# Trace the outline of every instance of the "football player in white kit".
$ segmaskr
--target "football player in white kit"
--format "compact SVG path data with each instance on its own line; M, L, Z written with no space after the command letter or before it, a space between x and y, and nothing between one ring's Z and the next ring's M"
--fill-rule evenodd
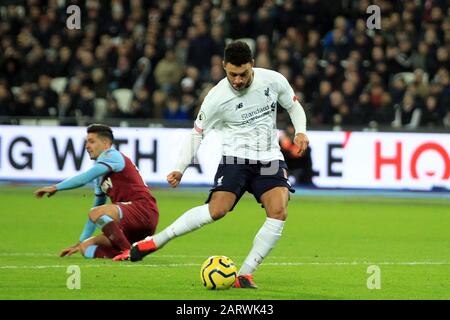
M240 288L257 288L252 275L258 266L274 247L281 236L287 214L289 191L293 191L287 178L287 168L279 146L276 127L277 104L287 109L296 131L294 142L299 148L299 153L304 154L309 142L306 133L306 119L304 111L286 78L278 72L260 68L253 68L254 62L250 48L243 42L237 41L226 46L223 64L227 76L210 90L202 105L189 138L182 148L175 170L168 175L167 180L171 186L175 187L179 184L185 170L191 163L204 135L213 128L218 132L222 142L223 156L215 177L215 184L211 190L206 204L190 209L164 230L133 245L129 257L131 261L138 261L148 254L161 248L170 240L221 218L233 209L245 191L252 193L256 199L265 208L267 219L256 235L252 248L240 270L234 286Z

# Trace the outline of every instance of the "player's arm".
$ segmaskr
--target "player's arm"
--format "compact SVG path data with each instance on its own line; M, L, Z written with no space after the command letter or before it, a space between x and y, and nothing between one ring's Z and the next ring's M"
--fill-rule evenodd
M282 107L283 107L287 110L290 117L293 125L295 129L295 133L294 144L299 147L299 156L303 155L307 148L309 143L309 140L306 134L306 116L303 108L289 83L285 77L277 73L279 77L279 87L280 92L278 97L278 101Z
M179 184L184 173L187 167L190 165L200 146L203 136L202 130L195 126L187 137L182 145L177 161L175 168L167 177L167 180L170 185L175 188Z
M81 243L88 239L92 236L96 229L96 225L88 218L81 234L78 242L74 245L69 247L62 250L60 254L60 257L69 256L79 251ZM106 203L107 198L96 182L95 187L95 197L93 207L97 207Z
M50 186L41 188L35 191L34 193L37 198L42 198L47 193L49 198L54 195L58 191L67 190L77 188L82 186L100 176L104 175L110 171L110 167L100 163L96 163L92 168L85 172L75 176L67 179L55 185Z
M218 112L219 108L215 99L214 89L212 89L205 98L200 109L200 111L194 123L194 127L183 143L174 169L167 177L168 183L174 188L178 186L186 169L191 163L199 148L204 135L219 122Z
M306 134L306 116L303 108L297 100L292 107L288 111L288 113L295 129L295 133L294 144L299 147L299 154L301 157L306 150L309 144L309 140Z

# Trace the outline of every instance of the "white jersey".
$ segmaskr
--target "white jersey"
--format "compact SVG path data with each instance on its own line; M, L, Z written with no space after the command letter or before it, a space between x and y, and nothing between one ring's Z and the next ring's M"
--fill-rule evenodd
M222 142L223 150L223 155L261 161L284 160L279 144L276 125L277 107L277 102L288 111L294 106L297 99L292 88L286 78L278 72L260 68L253 68L254 74L253 81L248 88L237 91L230 84L227 77L220 81L215 87L210 90L203 103L194 124L198 131L206 132L212 128L217 131Z

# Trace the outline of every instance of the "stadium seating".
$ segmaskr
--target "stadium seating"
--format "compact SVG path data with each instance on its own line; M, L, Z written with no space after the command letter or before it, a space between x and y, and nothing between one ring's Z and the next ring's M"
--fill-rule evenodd
M104 119L107 113L107 100L103 98L96 98L94 101L95 110L94 113L94 117L97 122L99 122Z
M129 107L132 99L132 94L133 96L132 90L124 88L119 88L121 89L116 89L112 91L112 96L117 100L119 108L124 112L128 112L129 111Z
M59 77L52 79L50 83L50 86L56 93L61 94L64 90L66 87L68 81L66 77Z

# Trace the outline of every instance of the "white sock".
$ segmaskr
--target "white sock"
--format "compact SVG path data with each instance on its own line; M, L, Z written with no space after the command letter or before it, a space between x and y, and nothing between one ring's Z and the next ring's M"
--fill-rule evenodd
M170 240L176 237L197 229L204 225L212 222L213 220L211 217L208 204L196 207L189 210L182 215L169 226L162 231L152 237L157 247L159 248L163 246Z
M245 275L252 274L274 247L281 236L285 221L270 218L266 218L265 222L255 237L252 248L250 252L239 271L239 275Z

